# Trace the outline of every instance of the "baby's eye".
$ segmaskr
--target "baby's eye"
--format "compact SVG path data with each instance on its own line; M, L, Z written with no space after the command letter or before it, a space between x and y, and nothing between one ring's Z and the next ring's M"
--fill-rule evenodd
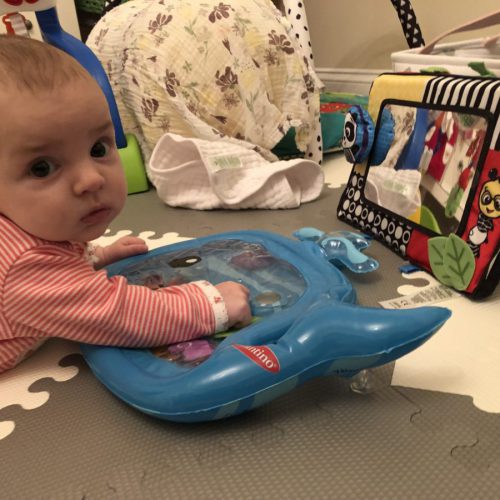
M106 156L109 151L109 145L102 141L97 141L92 147L90 153L92 157L99 158Z
M30 174L35 177L39 178L43 178L48 176L54 172L57 168L55 164L49 160L44 159L38 161L32 165L31 164L30 170Z

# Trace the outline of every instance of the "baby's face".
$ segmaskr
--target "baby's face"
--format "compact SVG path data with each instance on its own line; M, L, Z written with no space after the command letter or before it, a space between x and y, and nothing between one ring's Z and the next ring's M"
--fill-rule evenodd
M115 143L113 127L105 98L95 81L81 80L70 83L54 92L36 93L27 92L0 91L0 108L4 117L0 124L0 212L30 234L52 241L89 241L102 235L111 221L116 217L123 207L127 194L125 178Z

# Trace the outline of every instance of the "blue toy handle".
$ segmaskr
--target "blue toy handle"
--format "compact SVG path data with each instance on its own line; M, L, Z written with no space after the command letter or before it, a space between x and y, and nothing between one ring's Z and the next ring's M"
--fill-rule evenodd
M127 148L127 140L122 125L115 99L107 76L100 62L92 51L81 41L64 31L61 26L58 17L56 7L41 11L36 11L36 15L43 37L47 42L72 56L93 76L100 86L107 100L115 131L115 137L118 149Z
M409 169L418 170L421 158L424 150L428 124L428 118L429 110L425 108L417 108L414 127L403 151L396 164L395 170L404 169Z
M325 258L334 265L340 268L345 267L355 273L365 273L375 271L379 266L378 262L362 253L369 245L368 237L348 231L334 231L330 233L326 233L315 228L311 227L304 227L293 233L295 237L302 241L309 241L314 242L321 248Z

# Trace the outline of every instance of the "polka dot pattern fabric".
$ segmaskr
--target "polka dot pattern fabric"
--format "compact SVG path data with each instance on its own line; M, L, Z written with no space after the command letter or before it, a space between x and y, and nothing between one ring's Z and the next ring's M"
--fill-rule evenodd
M121 2L121 0L105 0L103 10L103 14L107 13L109 11L120 4Z
M303 55L308 58L309 61L313 61L312 45L311 44L304 2L298 2L295 0L283 0L286 15L292 26L292 32L302 50Z
M312 47L304 2L293 0L283 0L283 5L287 19L289 20L291 27L291 31L290 36L294 37L301 51L302 55L315 74L314 67ZM320 118L315 125L314 134L317 139L315 144L311 143L306 151L306 158L321 162L323 150ZM324 87L319 79L315 84L320 87Z

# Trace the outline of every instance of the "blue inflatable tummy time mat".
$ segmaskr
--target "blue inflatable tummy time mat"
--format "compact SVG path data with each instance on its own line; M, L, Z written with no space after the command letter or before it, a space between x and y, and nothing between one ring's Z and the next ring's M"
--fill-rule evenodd
M370 242L361 235L345 231L339 231L326 234L313 228L303 228L295 233L297 241L272 233L257 231L243 231L219 234L167 246L115 263L107 269L109 275L122 274L131 282L155 288L205 279L215 284L228 280L239 281L249 288L254 322L245 328L191 341L149 349L136 349L82 345L83 354L94 374L113 394L140 411L162 419L186 422L207 421L236 415L264 404L315 377L330 375L350 377L362 370L390 362L415 349L433 335L451 314L448 309L435 307L401 310L366 308L356 305L355 291L340 269L346 268L353 272L369 272L377 269L378 263L363 252Z

